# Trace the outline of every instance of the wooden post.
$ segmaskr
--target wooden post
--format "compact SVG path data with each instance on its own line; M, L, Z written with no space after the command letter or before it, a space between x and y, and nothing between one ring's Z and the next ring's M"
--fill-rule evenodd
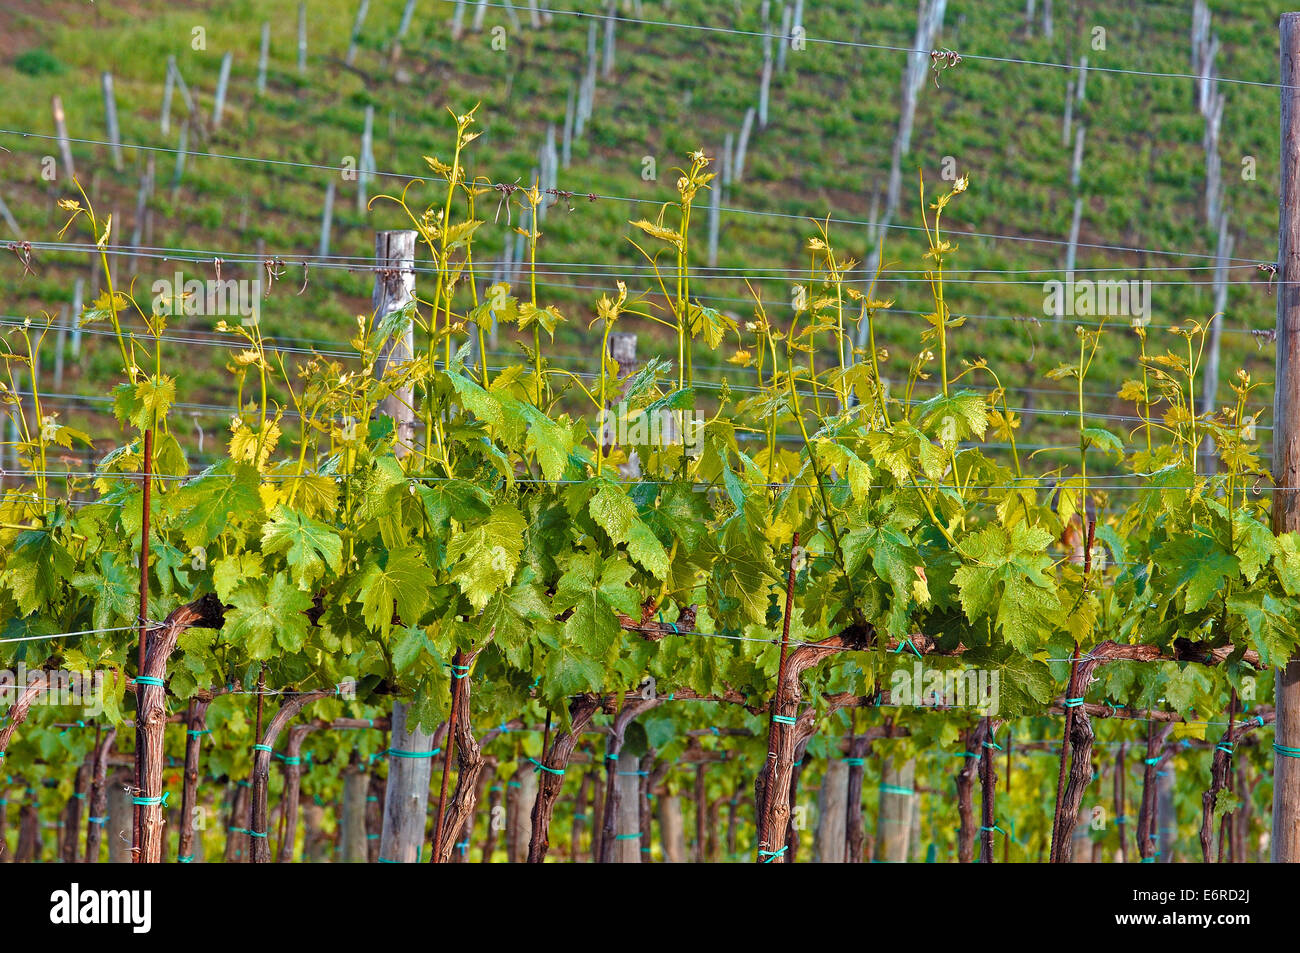
M1070 143L1073 117L1073 109L1076 98L1074 92L1074 76L1067 78L1062 138L1062 145L1068 147Z
M1276 534L1300 530L1300 434L1300 338L1300 13L1283 13L1280 23L1281 109L1281 180L1277 301L1278 305L1275 387L1273 467L1275 486L1272 511L1272 528ZM1300 863L1300 658L1293 658L1275 674L1276 719L1273 788L1274 793L1271 856L1273 863Z
M909 760L896 768L887 751L882 757L882 780L879 801L876 856L881 862L902 863L907 861L915 774L915 760Z
M116 727L110 727L97 739L89 802L86 839L86 850L82 859L84 863L100 863L100 845L108 819L109 780L107 776L107 762L117 734ZM111 857L112 847L110 842L109 852Z
M606 6L602 71L601 76L606 79L612 78L614 72L616 55L615 44L615 30L617 19L617 9L614 0L609 0Z
M396 700L393 705L388 785L385 792L383 831L381 835L380 859L385 862L414 863L419 861L424 837L434 744L434 737L413 724L408 724L409 704Z
M368 788L368 774L355 764L351 764L345 769L343 778L342 813L339 833L341 850L340 860L344 863L365 863L367 859L366 799Z
M526 862L533 829L532 810L538 794L537 774L527 766L516 771L514 776L507 784L507 855L509 863L521 863Z
M565 169L569 168L571 159L575 117L576 99L575 89L570 85L567 97L562 139L560 166Z
M710 185L708 220L708 239L707 266L712 269L717 267L718 261L718 248L720 233L720 221L723 178L719 175Z
M743 179L744 168L749 139L752 133L757 110L753 107L749 107L746 111L737 145L733 162L732 181L737 183Z
M1202 375L1203 384L1201 413L1214 413L1217 407L1219 384L1221 337L1229 287L1229 260L1232 254L1234 242L1233 236L1228 232L1228 216L1226 210L1221 210L1218 226L1217 250L1213 276L1214 298ZM1201 473L1212 474L1217 468L1218 459L1213 439L1206 437L1201 452Z
M174 56L169 56L167 63L167 68L174 82L176 90L180 92L183 101L190 117L195 117L197 113L196 104L192 95L179 70Z
M60 97L56 95L52 99L52 111L55 128L59 143L61 155L65 171L69 179L75 178L75 169L72 157L63 106Z
M127 772L118 772L108 780L108 796L107 801L108 821L105 833L108 843L109 863L132 863L134 855L131 849L131 838L133 811L132 799L129 792L130 776Z
M102 77L102 85L105 104L106 125L112 152L115 171L121 171L123 167L123 160L112 75L110 72L103 72Z
M1071 188L1077 192L1080 186L1082 165L1086 132L1086 126L1081 122L1076 130L1071 176Z
M660 839L663 852L663 860L667 863L686 863L687 857L683 815L680 796L664 793L658 800L660 828Z
M414 300L415 290L414 262L416 235L415 230L377 231L375 241L377 271L372 299L373 316L376 323L384 316L407 307ZM381 403L381 411L394 419L397 430L395 453L399 456L406 456L412 449L414 437L414 390L407 385ZM413 325L408 319L403 328L386 343L375 370L376 376L382 376L390 366L410 361L413 356Z
M349 66L353 64L356 53L358 40L362 30L369 6L369 0L361 0L351 32L349 46L345 58L345 63Z
M305 74L307 63L307 14L305 2L300 2L298 9L297 67L300 75Z
M81 314L83 305L84 289L85 283L84 278L76 278L74 285L73 301L71 311L72 315L71 324L72 328L71 353L74 360L80 356L81 342Z
M270 22L263 22L261 29L261 36L256 87L258 95L264 95L266 91L270 38Z
M398 41L403 40L409 29L412 21L415 8L416 0L406 0L396 37ZM459 37L459 22L462 15L463 3L458 0L454 16L454 23L452 33L454 39Z
M336 187L336 183L332 178L327 186L323 207L319 242L318 247L318 257L324 259L328 257L330 249L331 226Z
M191 862L194 857L195 830L194 811L196 805L199 774L199 761L202 737L206 732L206 713L210 702L206 700L192 699L189 704L184 723L187 729L178 854L180 862Z
M613 856L616 863L641 863L640 812L639 808L640 796L639 776L640 764L638 756L631 752L623 751L619 755L615 780L617 791L617 811L614 829L616 833L613 845Z
M174 92L175 80L170 57L165 68L164 88L160 113L160 131L163 136L168 136L170 129L170 122L171 104Z
M214 129L220 127L225 104L225 100L233 58L233 54L227 51L222 60L213 105L212 124Z
M62 392L67 332L69 321L69 307L65 304L61 311L56 339L55 352L54 385L56 392Z
M764 59L761 76L760 84L758 114L759 128L764 130L768 124L770 93L770 87L773 70L773 61L769 54Z
M189 123L181 125L178 143L172 186L172 200L175 204L183 176L186 162L188 143Z
M357 211L358 215L363 215L366 211L368 184L373 162L372 154L374 107L372 103L366 107L358 173Z
M0 215L13 233L14 237L21 240L22 236L17 222L5 202L0 197Z
M792 29L792 10L788 5L782 4L782 12L781 27L782 33L777 52L777 72L785 72L787 53L789 48Z
M814 863L843 863L845 854L847 812L846 803L850 795L849 784L849 767L842 759L827 761L818 796L818 813L814 847Z

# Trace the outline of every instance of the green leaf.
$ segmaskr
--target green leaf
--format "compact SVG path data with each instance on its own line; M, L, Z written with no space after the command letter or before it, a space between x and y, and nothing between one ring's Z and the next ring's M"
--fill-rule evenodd
M55 537L53 530L21 530L14 541L4 578L18 605L22 616L46 609L60 597L63 583L73 571L75 564L74 558Z
M1199 534L1173 537L1155 552L1155 561L1162 571L1167 592L1171 596L1180 589L1186 588L1185 611L1194 612L1204 608L1214 596L1220 592L1225 581L1239 576L1239 563L1236 557L1229 553L1211 536Z
M336 573L340 572L342 557L342 540L330 527L280 504L276 509L272 520L264 525L262 535L262 551L271 554L283 553L299 589L308 590L323 575L326 567Z
M597 524L605 531L613 543L626 545L629 555L641 566L661 581L666 579L669 568L668 553L650 528L640 517L635 503L618 487L604 480L588 504L588 511Z
M1023 654L1030 654L1041 646L1043 638L1059 622L1060 604L1055 592L1055 583L1049 572L1053 561L1046 551L1053 538L1046 530L1020 523L1009 532L997 525L988 526L960 541L957 550L968 561L953 574L963 608L970 623L986 615L1015 649Z
M429 574L417 547L401 547L371 554L363 565L352 591L361 593L363 619L371 631L380 631L386 638L394 622L394 615L403 625L416 625L427 601L427 579Z
M249 659L255 661L271 658L277 644L283 651L298 652L306 640L308 625L306 611L312 607L312 598L294 586L286 573L280 572L272 577L269 584L262 578L247 579L231 596L231 608L227 609L221 635L222 642L242 647Z
M487 519L452 536L447 545L447 561L452 567L451 576L477 611L482 611L492 594L509 585L513 579L525 544L527 525L521 513L512 505L503 503L493 507Z
M233 524L237 524L243 520L258 518L262 512L262 503L258 490L259 478L256 470L248 464L227 461L207 474L181 487L172 494L169 503L170 510L176 517L176 525L189 546L206 546L215 540Z

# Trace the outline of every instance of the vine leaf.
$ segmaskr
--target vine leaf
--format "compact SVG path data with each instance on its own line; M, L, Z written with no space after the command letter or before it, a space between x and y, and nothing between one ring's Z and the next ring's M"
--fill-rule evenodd
M312 605L311 597L294 586L286 573L278 572L268 582L261 578L246 579L232 595L221 632L222 641L241 646L252 661L270 658L277 644L285 651L298 652L305 642L308 624L306 612Z
M511 504L500 504L491 510L487 519L452 536L447 545L447 562L453 566L451 576L477 611L482 611L493 594L508 586L513 579L525 544L527 525L521 513Z
M297 585L301 590L309 590L313 582L322 576L326 567L336 573L340 572L342 557L342 538L327 525L281 505L276 507L273 519L264 525L262 533L262 548L264 553L274 554L283 553Z
M663 545L650 528L640 517L635 503L623 492L609 482L602 482L599 489L589 502L588 511L597 524L604 530L614 544L625 544L629 555L641 566L661 581L666 580L669 569L669 557Z
M352 594L361 593L363 619L370 630L381 632L386 638L393 624L395 615L406 625L415 625L427 601L427 578L429 573L420 556L420 549L408 546L372 553L365 561L353 587Z

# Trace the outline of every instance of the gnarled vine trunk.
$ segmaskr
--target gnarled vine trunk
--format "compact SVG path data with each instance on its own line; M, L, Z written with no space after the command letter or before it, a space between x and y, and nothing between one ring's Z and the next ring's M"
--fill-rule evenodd
M281 733L291 720L307 705L334 695L332 691L313 691L288 696L266 727L260 740L260 744L255 746L251 782L251 826L249 831L251 863L269 863L271 859L268 825L268 795L270 764L274 747Z
M223 625L224 610L219 599L210 594L170 612L161 625L147 632L144 668L136 678L136 740L139 771L134 803L139 807L139 837L137 863L161 863L165 837L163 806L164 728L168 721L165 681L167 664L180 634L189 627L199 626L218 629Z
M532 816L532 826L527 858L529 863L543 863L549 848L549 826L553 815L555 803L562 789L564 773L577 741L601 705L600 699L592 695L581 695L569 702L570 730L558 732L548 751L544 752L538 766L538 792Z

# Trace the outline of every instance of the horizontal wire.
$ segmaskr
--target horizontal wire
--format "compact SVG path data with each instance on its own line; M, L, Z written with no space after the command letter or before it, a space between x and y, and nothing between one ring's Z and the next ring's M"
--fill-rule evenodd
M394 268L377 263L373 256L323 256L297 253L261 254L164 246L119 244L103 249L91 242L22 242L18 249L73 254L110 255L216 266L256 265L260 268L300 265L353 272L388 272ZM1036 285L1053 283L1057 279L965 279L961 275L1019 275L1030 274L1063 275L1086 273L1123 274L1157 272L1215 272L1220 266L1115 266L1086 269L1057 267L1029 269L956 269L943 271L943 283L962 285ZM810 277L808 269L767 268L757 271L739 267L717 268L691 266L691 277L703 280L742 280L772 282L790 281L794 286L834 284L825 274ZM535 265L539 274L567 277L621 278L631 273L637 277L654 277L654 265L634 263L581 263L537 261ZM893 269L881 273L879 283L932 284L934 272L922 269ZM1275 278L1225 279L1226 285L1262 285L1268 287L1298 283ZM475 270L481 273L505 266L521 266L526 263L502 259L480 259L473 262ZM1143 279L1144 283L1154 286L1214 287L1219 281L1167 281ZM398 270L418 274L437 274L441 270L417 257L412 265ZM1236 260L1244 263L1224 265L1225 270L1258 269L1259 262ZM850 286L872 284L871 278L843 278L843 283ZM291 281L286 276L275 280Z
M1219 260L1220 255L1097 243L1075 242L1059 239L1048 239L980 232L948 230L944 234L950 238L970 238L1029 243L1169 256ZM928 231L925 227L858 219L807 215L720 205L716 208L723 213L861 227L884 228L898 231L919 232ZM190 155L194 156L275 165L287 165L336 172L346 171L339 167L222 153L206 153L130 143L113 143L108 140L83 139L69 140L108 147ZM673 203L659 199L575 191L573 196L627 204L662 206ZM28 131L0 128L0 134L54 141L60 137ZM422 181L426 176L392 172L377 171L371 174ZM479 184L491 189L517 189L518 185L486 181ZM1223 259L1230 262L1258 264L1258 259L1228 257Z

